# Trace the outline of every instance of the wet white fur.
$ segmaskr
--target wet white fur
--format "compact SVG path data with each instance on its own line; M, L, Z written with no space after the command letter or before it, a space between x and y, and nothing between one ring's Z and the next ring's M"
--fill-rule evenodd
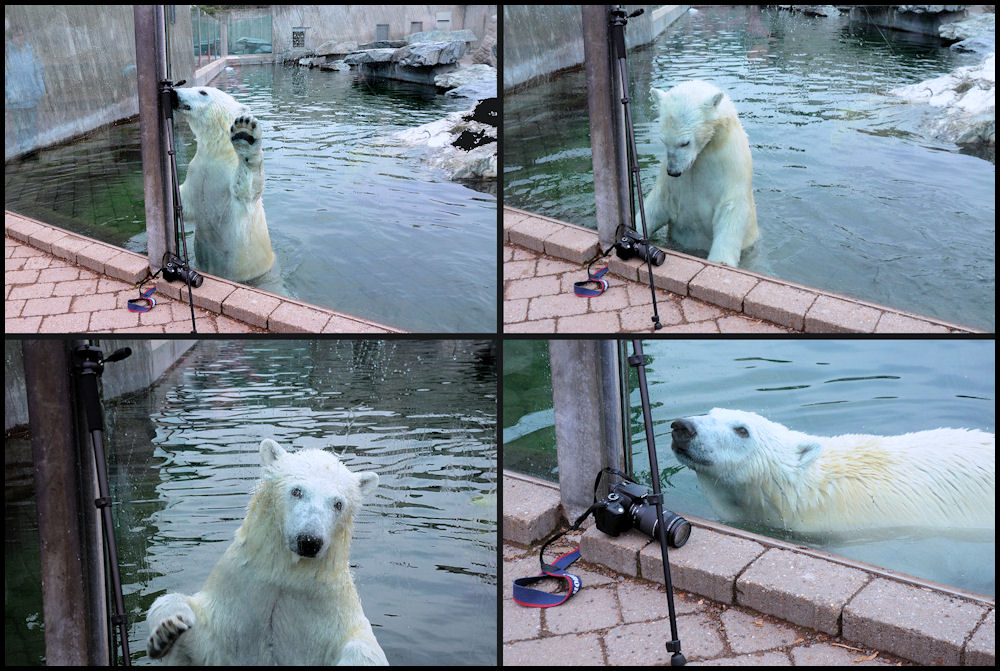
M147 619L151 631L148 648L170 646L164 661L177 664L225 665L384 665L388 663L363 612L348 566L353 519L363 500L374 492L379 478L374 472L352 473L333 454L316 449L288 453L272 440L263 440L260 449L264 472L249 504L247 515L233 542L212 571L202 590L193 596L169 593L155 600ZM299 556L295 551L295 536L302 531L323 540L323 548L314 558Z
M731 99L714 85L697 79L676 85L668 91L652 89L659 110L658 131L665 148L664 158L654 188L644 199L644 207L650 231L667 225L669 236L686 249L708 250L708 260L738 266L742 250L752 245L759 237L752 185L753 169L749 143Z
M185 222L195 225L194 251L197 268L201 271L240 282L247 282L263 275L271 268L275 259L272 249L262 199L264 179L260 122L256 120L255 141L252 145L243 140L232 141L230 129L238 116L250 116L250 110L227 93L211 87L176 88L179 102L178 116L188 122L196 138L197 150L187 169L185 180L180 189Z
M698 432L684 453L673 447L680 462L692 468L710 500L725 517L801 532L845 531L862 528L921 527L995 529L995 435L977 430L942 428L892 436L853 434L822 438L795 431L751 412L715 408L707 415L684 418L694 423ZM739 435L740 426L748 436Z

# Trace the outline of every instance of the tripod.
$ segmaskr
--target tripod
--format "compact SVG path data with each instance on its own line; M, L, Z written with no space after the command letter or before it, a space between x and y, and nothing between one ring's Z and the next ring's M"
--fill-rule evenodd
M653 285L652 262L652 254L649 245L649 238L646 221L639 172L633 122L631 112L626 59L627 57L624 32L628 19L640 15L645 10L639 9L629 15L619 6L611 11L610 26L611 39L621 82L622 100L625 117L625 126L630 167L630 197L633 182L638 195L638 204L642 229L641 244L647 246L646 258L653 309L652 321L656 330L662 329L662 324L659 318L655 290ZM630 206L630 213L634 213L634 208Z
M648 497L650 502L654 503L657 517L660 522L657 526L657 535L659 539L665 586L667 596L671 638L666 644L666 649L672 653L671 666L682 666L686 664L686 660L682 653L677 628L672 586L668 560L668 545L663 521L663 509L653 429L645 369L646 362L640 339L633 339L633 356L628 358L629 364L637 369L648 454L650 464L653 495Z
M173 119L173 101L177 94L173 91L174 85L170 80L160 80L159 98L161 114L166 122L169 159L173 206L173 210L175 214L174 230L180 241L180 247L183 252L183 258L172 259L168 264L178 276L183 278L187 286L192 325L192 333L197 333L196 328L192 289L193 280L198 276L190 267L186 240L177 166L175 153ZM176 86L180 86L186 82L182 80L177 82ZM177 264L175 268L170 264Z
M116 544L111 511L111 503L103 438L103 415L98 384L105 363L121 360L132 354L128 347L116 351L104 359L102 350L92 345L83 344L75 348L73 353L80 393L96 466L99 498L95 500L95 506L101 510L103 533L107 549L113 595L111 623L118 627L123 653L123 665L130 666L130 656L128 644L128 633Z

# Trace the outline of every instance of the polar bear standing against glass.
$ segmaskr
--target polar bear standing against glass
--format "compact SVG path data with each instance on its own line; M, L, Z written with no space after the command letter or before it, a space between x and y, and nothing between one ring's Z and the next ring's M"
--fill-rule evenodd
M251 666L266 665L384 665L388 662L365 615L349 569L349 557L354 516L379 483L375 472L352 473L334 454L313 448L290 453L268 438L260 444L263 473L235 539L209 575L201 591L192 596L175 593L163 594L152 603L147 619L150 632L146 647L150 657L174 664Z
M194 245L195 266L201 271L239 282L249 282L261 277L273 267L275 258L272 249L262 199L264 180L261 125L247 108L227 93L211 87L176 88L175 106L183 119L187 121L197 141L197 150L189 165L180 192L185 220L195 226Z
M652 89L659 111L658 130L665 147L665 154L656 183L644 201L644 210L651 231L667 225L669 237L685 249L708 250L708 260L734 266L739 264L742 251L752 245L759 237L752 186L752 159L747 136L742 127L731 99L714 85L697 79L679 84L668 91Z

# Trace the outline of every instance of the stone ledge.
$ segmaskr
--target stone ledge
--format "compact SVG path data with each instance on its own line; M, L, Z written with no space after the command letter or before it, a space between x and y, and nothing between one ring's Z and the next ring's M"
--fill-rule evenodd
M750 318L761 319L802 332L822 333L977 333L981 331L960 325L774 278L740 268L734 268L670 250L664 250L666 257L664 264L653 269L654 285L681 296L691 296L724 308L741 312ZM582 263L591 257L585 252L599 248L597 231L504 205L502 216L503 241L576 263ZM607 259L608 271L627 280L648 282L647 265L635 259L623 261L613 253ZM571 235L574 241L570 250L554 242Z
M277 332L400 333L404 331L361 318L351 316L213 276L204 274L205 280L201 287L191 289L194 305L217 315L231 317L257 327ZM147 257L5 210L5 234L14 239L94 272L135 285L147 275L149 269ZM166 282L158 279L156 286L157 292L185 303L188 297L186 285L179 282ZM54 316L63 303L51 300L46 303L32 304L21 317ZM50 319L34 325L34 330L45 324L66 326L74 321ZM38 280L9 274L8 283L15 277L20 284ZM43 308L50 311L39 315L29 313ZM25 328L32 324L25 321Z

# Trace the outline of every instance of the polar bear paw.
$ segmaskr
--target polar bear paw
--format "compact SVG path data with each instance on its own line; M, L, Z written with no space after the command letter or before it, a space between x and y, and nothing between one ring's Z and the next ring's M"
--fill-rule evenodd
M257 119L251 115L244 115L236 118L233 123L230 129L230 137L234 148L239 154L247 155L258 152L261 146L260 142L262 134L260 125Z
M160 659L169 652L180 636L194 625L194 616L192 612L178 613L162 619L147 639L147 652L152 659Z

